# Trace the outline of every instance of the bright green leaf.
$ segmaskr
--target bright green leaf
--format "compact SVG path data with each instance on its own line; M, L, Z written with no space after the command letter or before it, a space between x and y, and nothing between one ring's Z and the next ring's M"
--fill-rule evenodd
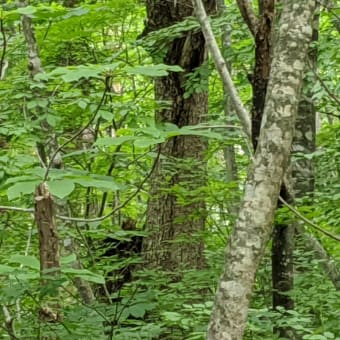
M21 195L32 194L32 196L34 192L36 187L40 182L41 181L36 181L18 182L12 186L7 189L7 195L9 200L12 200L21 196Z
M159 139L154 138L150 138L140 137L139 138L135 140L134 144L136 147L145 148L164 142L164 139L162 138L157 138Z
M73 275L73 276L82 278L87 281L96 283L100 284L104 284L105 282L105 280L103 276L96 274L93 273L88 270L84 269L68 268L62 268L62 271L63 273Z
M117 146L123 144L123 143L135 140L137 138L134 136L121 136L119 137L114 138L110 137L106 137L98 138L98 139L95 144L96 145L100 146L98 147L102 147Z
M130 74L137 74L145 76L156 77L160 77L167 76L170 71L173 72L182 72L183 70L182 68L176 65L169 65L160 64L156 65L142 66L132 67L128 67L126 71Z
M16 270L15 268L8 266L4 265L0 265L0 275L4 275L9 274Z
M24 6L26 7L21 7L16 10L19 14L24 15L25 15L32 18L34 13L36 13L37 9L35 7L31 6Z
M25 266L36 270L40 270L40 263L38 259L36 257L32 256L27 256L16 254L17 255L12 255L9 260L9 262L18 263Z
M55 196L62 199L71 194L75 187L74 182L73 180L67 179L60 179L62 180L50 181L48 182L48 186L51 193Z

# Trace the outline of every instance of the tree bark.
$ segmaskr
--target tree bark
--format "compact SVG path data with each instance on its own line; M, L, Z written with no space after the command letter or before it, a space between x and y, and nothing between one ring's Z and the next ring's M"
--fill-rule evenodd
M200 235L204 228L206 214L204 200L198 197L198 190L204 183L205 164L204 157L206 142L199 136L179 136L171 139L161 145L161 155L151 179L151 186L146 219L145 229L150 235L143 240L143 254L145 262L148 267L160 267L165 270L177 270L183 267L199 268L204 265L203 244ZM205 42L202 33L187 31L182 37L171 39L166 45L166 52L162 59L164 64L181 66L184 72L170 72L168 76L155 79L155 99L160 103L168 102L168 107L157 110L156 115L156 123L172 123L180 127L202 123L207 112L207 90L195 91L186 97L188 76L193 74L206 61ZM191 0L177 2L148 0L146 4L148 19L148 23L144 33L155 31L172 25L193 14ZM212 11L215 6L214 0L210 0L206 2L207 11ZM201 73L196 73L198 82L205 80ZM153 57L158 58L154 51Z
M247 318L248 308L257 268L265 250L267 242L271 235L274 214L277 204L282 179L288 163L293 134L293 129L300 93L307 50L312 33L311 23L316 1L310 0L300 2L285 0L280 22L271 70L261 131L253 165L249 173L245 189L245 194L237 223L229 241L226 251L226 265L218 287L208 331L208 339L228 339L233 340L242 339L244 332Z

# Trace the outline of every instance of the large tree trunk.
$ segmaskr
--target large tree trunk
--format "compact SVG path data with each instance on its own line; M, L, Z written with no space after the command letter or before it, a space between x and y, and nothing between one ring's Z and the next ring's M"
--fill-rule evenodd
M300 93L307 50L312 33L311 23L316 1L308 0L300 3L293 0L286 0L280 21L268 87L263 121L253 166L249 173L245 189L245 195L236 226L230 238L226 251L226 266L220 281L208 331L208 339L229 339L235 340L242 339L246 324L248 308L257 268L265 250L267 242L271 235L273 219L283 176L288 164L292 140L294 124Z
M199 136L179 136L173 138L161 145L161 154L151 180L151 187L146 220L146 230L150 235L143 240L143 252L146 265L150 267L160 267L165 270L173 270L187 266L199 268L204 264L203 251L203 243L199 235L204 228L206 212L203 199L200 199L197 191L204 183L204 173L205 169L204 154L206 147L206 142ZM202 33L189 32L184 32L183 37L170 39L166 46L166 53L162 60L164 64L181 66L185 72L170 72L168 76L159 78L155 81L155 98L159 103L167 101L167 107L159 109L156 113L156 122L161 123L170 123L175 124L179 127L201 123L207 112L207 91L193 92L190 96L186 97L188 76L204 63L206 58L205 43ZM193 8L190 0L176 2L147 0L146 4L147 8L148 22L146 33L170 26L193 14ZM208 0L206 9L210 11L214 8L214 0ZM196 81L202 81L202 77L197 73Z
M257 19L252 12L252 9L246 1L239 0L238 3L240 11L245 21L248 25L255 38L255 65L253 74L251 81L253 91L252 110L252 142L255 151L256 149L260 132L270 71L272 38L273 34L272 29L275 12L275 0L267 0L259 2L259 14ZM293 261L294 239L294 226L281 223L275 225L272 238L272 272L273 294L273 308L282 307L286 309L291 309L295 306L292 298L286 293L293 288ZM280 195L287 201L291 200L285 186L281 183ZM287 336L285 328L280 329L281 335ZM278 201L278 208L282 204ZM256 19L250 20L252 16ZM256 28L251 26L256 24Z

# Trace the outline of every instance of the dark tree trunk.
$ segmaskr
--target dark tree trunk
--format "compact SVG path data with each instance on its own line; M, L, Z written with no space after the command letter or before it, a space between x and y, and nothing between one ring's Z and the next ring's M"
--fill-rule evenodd
M259 137L266 96L268 80L269 80L271 59L271 49L272 27L275 14L275 0L260 1L259 18L255 36L255 65L253 74L251 78L251 82L253 91L252 110L251 109L252 119L252 139L254 150L256 150L258 137Z
M200 235L204 228L206 212L204 202L197 190L204 184L205 163L204 158L206 143L200 136L177 136L160 145L161 153L151 180L150 198L148 205L145 230L150 234L143 240L143 252L146 265L150 267L160 267L165 270L173 270L188 266L198 268L204 264L203 251L203 244ZM205 42L202 33L187 31L180 38L169 39L164 48L161 63L181 66L184 72L172 72L166 77L158 78L155 82L155 98L158 103L167 102L167 107L156 110L156 123L172 123L180 127L199 124L203 121L207 112L207 91L194 91L188 96L184 96L187 91L188 76L202 66L206 59ZM148 17L148 24L145 30L145 34L174 24L193 14L193 8L190 0L180 1L175 5L172 1L160 1L148 0L146 4ZM205 77L197 73L196 82L206 81ZM207 7L210 12L214 6L214 1L210 0ZM160 57L154 51L152 54L155 59Z

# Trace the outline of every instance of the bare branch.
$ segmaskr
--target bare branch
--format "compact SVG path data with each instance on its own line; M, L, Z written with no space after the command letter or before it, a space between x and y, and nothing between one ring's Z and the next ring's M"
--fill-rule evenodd
M323 80L311 65L309 65L309 67L313 73L314 75L320 83L320 84L324 89L331 99L339 106L340 106L340 99L333 93L332 92Z
M279 199L284 205L300 219L306 223L308 225L312 227L318 231L331 238L335 240L340 242L340 236L333 234L322 228L311 221L304 216L295 208L287 202L280 196Z
M205 10L203 4L201 0L193 0L196 15L200 23L204 37L205 37L206 43L214 61L216 67L221 77L225 93L229 95L232 102L234 108L241 122L244 132L249 139L251 136L251 125L250 116L248 112L245 108L241 100L233 83L225 61L222 55L215 38Z

